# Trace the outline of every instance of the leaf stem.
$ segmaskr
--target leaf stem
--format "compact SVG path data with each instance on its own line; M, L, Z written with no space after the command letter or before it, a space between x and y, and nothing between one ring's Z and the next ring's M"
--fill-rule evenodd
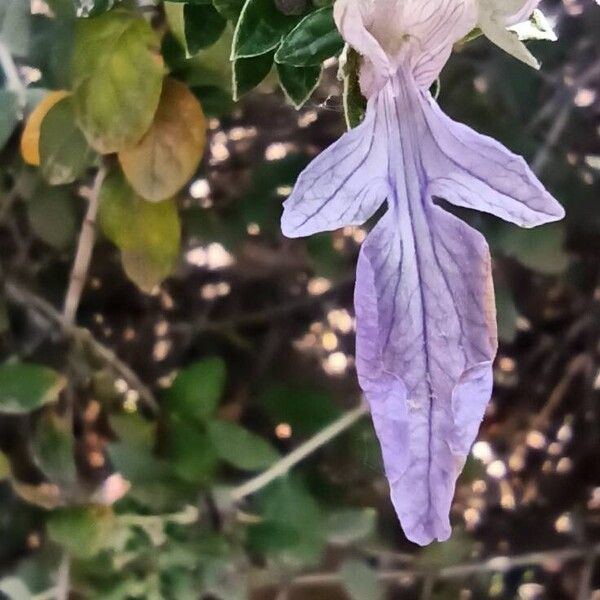
M262 473L231 491L230 495L234 502L238 502L265 487L274 480L288 473L290 469L314 452L351 427L364 416L368 413L368 406L364 400L358 407L347 412L334 422L322 430Z

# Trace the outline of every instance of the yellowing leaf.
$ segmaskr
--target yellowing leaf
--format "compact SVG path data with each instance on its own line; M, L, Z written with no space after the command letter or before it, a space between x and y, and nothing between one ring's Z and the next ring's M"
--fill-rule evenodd
M119 160L126 176L135 191L147 200L158 201L171 197L188 182L196 170L203 153L206 136L206 123L202 109L196 98L184 84L172 79L166 79L164 84L160 102L151 127L137 144L120 152Z
M100 196L99 223L105 235L121 250L123 266L129 278L145 292L149 292L168 275L179 252L180 238L180 225L178 212L173 199L151 204L138 196L120 173L114 173L105 180Z
M78 20L73 58L74 102L78 121L91 146L99 152L105 154L119 151L138 142L151 125L160 97L164 72L164 63L159 51L160 45L159 37L144 19L117 8L98 17Z
M62 99L68 95L68 91L50 91L35 108L28 118L22 134L20 147L23 160L27 163L34 166L40 166L39 144L41 125L44 118L51 108Z

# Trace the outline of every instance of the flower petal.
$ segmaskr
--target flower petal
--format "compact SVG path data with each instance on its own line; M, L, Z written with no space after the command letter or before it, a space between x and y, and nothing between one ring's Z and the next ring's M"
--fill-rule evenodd
M480 234L432 202L428 194L426 176L421 167L419 128L408 116L413 115L418 92L413 81L403 79L383 89L390 142L390 156L397 158L390 166L390 193L387 212L368 236L360 252L355 299L357 322L357 368L361 384L370 403L376 430L380 440L393 501L407 538L424 545L435 539L444 540L450 535L449 511L456 481L478 429L492 389L492 364L497 345L490 257L486 242Z
M480 16L479 26L486 37L493 43L509 54L536 69L539 69L541 65L535 57L519 39L518 34L509 30L501 23L499 23L486 14Z
M381 88L391 71L390 61L380 44L365 26L365 20L369 18L368 12L372 5L356 0L337 0L334 5L334 18L338 29L343 38L351 47L368 60L368 82L362 82L363 92L369 97L371 90L375 91Z
M387 176L387 133L381 110L377 110L377 105L382 99L374 98L369 102L365 119L359 126L343 135L340 139L317 157L300 175L293 192L284 204L284 212L281 223L283 232L287 237L307 236L317 232L334 230L349 225L360 225L370 218L384 201L388 193Z
M416 227L399 234L394 212L388 212L371 233L362 248L358 266L355 298L357 321L357 366L361 383L371 407L375 427L380 441L392 499L406 536L421 545L450 536L449 511L456 480L475 437L492 389L492 362L496 347L490 260L486 245L481 235L437 206L424 209L422 204Z
M456 205L487 212L524 227L532 227L564 218L564 209L551 195L533 173L523 158L512 153L496 140L478 133L466 126L454 121L444 114L432 97L424 97L421 101L425 123L422 142L423 163L429 179L429 191L431 195L440 197Z

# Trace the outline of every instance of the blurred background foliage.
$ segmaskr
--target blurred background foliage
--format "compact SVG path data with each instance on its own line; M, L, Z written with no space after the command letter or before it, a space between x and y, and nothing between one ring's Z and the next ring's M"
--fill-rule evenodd
M549 0L542 6L561 38L555 43L531 43L544 68L535 73L480 39L458 48L442 76L440 100L447 113L523 153L568 212L565 222L527 231L467 210L460 215L485 233L493 250L501 344L495 371L496 388L483 428L459 483L452 511L454 534L450 541L419 550L405 540L391 507L374 432L362 409L354 371L352 294L355 259L367 229L353 228L300 241L285 240L278 229L281 204L305 164L345 130L341 84L336 77L341 44L326 0L192 0L185 2L109 0L0 0L0 251L2 286L0 313L0 594L11 599L277 599L596 599L600 597L600 430L599 426L600 352L600 7L591 0ZM99 229L89 270L86 259Z

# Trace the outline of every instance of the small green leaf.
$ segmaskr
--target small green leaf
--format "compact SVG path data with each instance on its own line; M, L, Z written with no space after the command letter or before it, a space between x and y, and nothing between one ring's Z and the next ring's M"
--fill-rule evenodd
M325 60L341 52L344 46L344 42L336 27L333 17L333 6L328 6L315 11L306 16L285 38L275 54L275 62L294 66L318 66Z
M169 411L180 416L185 419L192 418L198 421L204 421L214 414L224 389L226 378L226 369L224 361L219 358L209 358L198 362L186 368L179 372L172 385L165 395L166 399L166 406Z
M40 365L22 363L0 364L0 413L13 414L26 414L43 406L57 401L59 395L66 383L62 375L51 369Z
M283 15L275 5L274 0L246 0L235 29L231 56L232 60L239 58L247 58L261 55L277 48L283 38L299 21L299 17Z
M191 89L192 93L197 97L201 104L203 111L207 117L213 117L220 118L231 113L234 106L231 93L217 86L211 85L206 86L193 86Z
M91 163L94 153L88 145L84 136L75 121L73 103L70 97L66 97L52 107L42 121L39 146L41 171L46 181L51 185L62 185L71 183L80 177Z
M233 100L237 101L241 96L255 88L269 73L273 64L273 51L258 56L249 58L239 58L233 61L232 77Z
M105 181L100 194L99 223L105 235L121 250L124 269L128 276L144 291L149 292L168 275L179 252L180 238L180 225L176 204L171 199L160 202L148 202L139 197L130 187L120 173L113 173Z
M103 549L111 545L117 525L114 515L110 509L105 507L73 507L58 510L50 515L47 522L47 531L50 539L64 547L71 555L80 558L89 559L96 555Z
M498 329L498 337L502 340L509 343L513 341L516 335L517 329L517 321L519 314L513 297L510 289L507 285L497 284L495 292Z
M359 541L371 535L375 528L377 514L374 509L367 508L362 510L344 509L333 512L328 515L326 525L327 538L330 543L338 545L348 545Z
M338 418L342 412L335 405L329 393L297 385L290 385L276 384L267 388L260 397L261 405L265 407L271 417L276 423L283 422L288 423L292 428L293 433L302 436L308 436L312 435Z
M344 80L343 97L344 113L348 130L355 127L362 122L366 112L366 100L362 93L360 88L359 73L361 57L354 49L348 47L346 64L344 68Z
M213 0L213 4L217 11L226 19L236 23L239 17L244 5L244 0Z
M227 421L215 420L208 423L208 432L219 458L242 470L254 471L264 469L268 467L279 458L278 453L268 441L234 423Z
M344 562L340 568L339 573L346 591L352 600L380 600L383 596L383 587L377 578L375 571L363 561L351 559Z
M3 89L0 92L0 149L4 146L12 134L19 120L19 109L17 95L11 91Z
M27 213L30 225L36 236L44 242L57 249L61 250L66 248L74 241L77 230L76 208L71 187L50 187L42 186L36 190L35 194L27 203Z
M78 22L73 57L73 99L78 120L90 144L99 152L104 154L118 151L137 142L149 128L160 99L164 69L163 59L160 54L160 39L144 19L118 9L90 19L83 19Z
M508 256L514 257L523 265L535 271L546 274L556 275L564 272L570 261L564 249L566 233L564 223L554 223L530 229L523 229L508 225L503 226L499 241L492 246L498 249Z
M213 475L218 463L218 458L210 436L205 432L185 422L173 419L170 425L168 448L169 456L177 475L185 481L195 484L205 484L209 482Z
M226 19L211 5L207 5L185 4L183 12L185 37L187 49L190 55L194 55L199 51L212 45L218 40L226 26Z
M74 459L74 439L70 422L52 412L46 412L37 424L32 443L33 456L36 463L49 480L63 487L68 487L75 483L77 475Z
M322 68L319 66L295 67L282 64L277 64L277 70L279 77L280 84L286 96L292 103L296 109L301 108L310 97L319 84Z
M324 546L323 523L321 511L313 496L309 494L305 486L296 477L284 477L275 481L262 491L257 497L257 502L263 522L277 525L279 530L283 527L293 527L296 534L290 535L288 545L283 548L274 548L277 558L284 564L292 568L301 568L313 566L319 563L322 550ZM282 542L280 534L278 544Z

